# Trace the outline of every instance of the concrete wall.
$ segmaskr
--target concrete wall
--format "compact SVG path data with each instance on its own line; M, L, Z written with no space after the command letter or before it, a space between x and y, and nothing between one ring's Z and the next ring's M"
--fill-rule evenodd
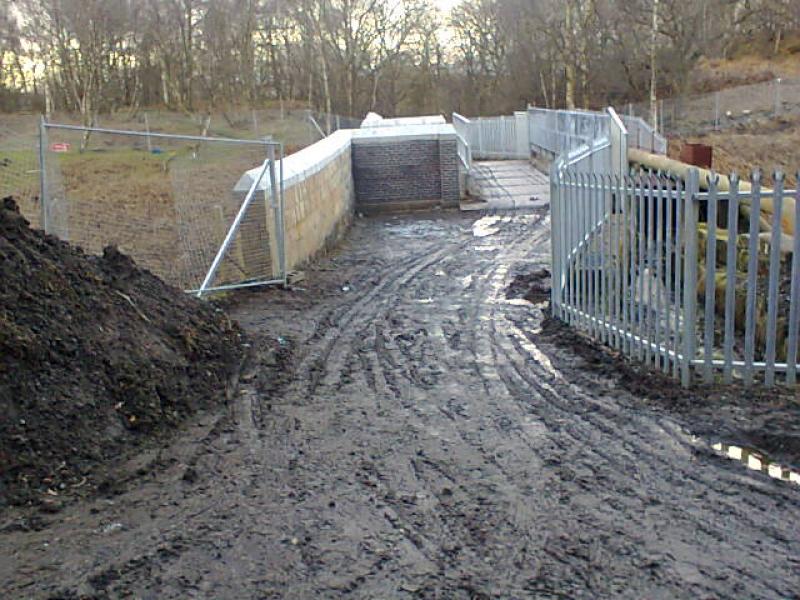
M283 162L285 253L287 271L297 267L337 241L350 223L355 207L383 210L433 204L457 205L460 197L457 141L453 127L443 123L409 124L353 130L339 130L315 144L285 158ZM234 242L232 267L250 272L250 262L258 272L265 256L271 261L273 275L280 273L275 219L260 198L254 203L240 230L242 239ZM257 168L244 173L233 193L243 199L261 169ZM269 191L269 181L262 180L258 190ZM259 254L254 246L262 248Z

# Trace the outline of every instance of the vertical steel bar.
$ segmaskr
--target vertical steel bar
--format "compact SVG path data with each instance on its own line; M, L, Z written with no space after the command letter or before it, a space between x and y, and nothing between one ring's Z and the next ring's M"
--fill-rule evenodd
M752 185L750 203L750 217L748 249L747 293L746 298L745 331L744 384L749 385L753 383L753 365L755 350L755 329L757 290L758 251L761 195L761 172L755 171L751 177Z
M279 204L280 202L276 173L276 155L274 146L268 145L267 150L269 166L270 191L272 208L276 234L276 244L278 248L279 267L280 273L276 274L278 279L286 279L286 270L283 261L280 233L281 225L281 217Z
M735 328L735 299L738 269L736 268L739 206L738 192L739 184L739 178L734 174L730 178L730 189L728 197L728 220L726 259L725 307L724 336L724 383L731 383L733 374L733 351Z
M587 220L588 224L585 236L585 246L586 250L585 259L586 285L586 313L588 320L590 334L597 340L597 331L593 305L594 301L594 290L593 281L595 252L594 251L595 242L596 238L594 234L594 198L595 190L593 185L594 179L594 173L588 172L586 176L587 193L586 200L586 206Z
M286 238L285 221L284 168L285 150L283 142L280 142L279 147L279 196L280 218L280 228L281 234L280 238L281 244L281 254L280 261L282 272L282 276L284 283L284 288L288 283L288 271L286 261Z
M697 169L690 169L686 186L684 236L686 248L683 288L684 292L683 355L681 379L683 387L687 387L691 382L691 362L695 356L696 334L697 287L698 256L697 227L699 212L699 204L696 196L699 190L699 174Z
M666 364L664 348L662 344L662 330L664 322L662 312L662 300L664 288L663 281L663 260L664 198L665 190L663 184L663 179L660 175L657 180L657 192L655 204L656 212L655 216L656 236L656 274L654 286L656 287L655 312L654 324L655 364L655 368L664 368Z
M647 221L646 228L647 233L646 246L646 263L647 277L645 281L647 301L645 316L647 338L645 361L648 367L652 359L655 367L656 358L652 348L655 340L655 320L657 316L653 309L655 288L658 282L654 280L655 228L655 177L654 173L648 173L648 180Z
M646 254L647 194L645 187L645 182L641 174L640 174L637 180L638 184L638 198L639 208L638 215L639 219L638 238L638 267L637 271L638 293L637 312L638 350L637 356L642 361L645 356L645 349L644 345L646 338L645 314L644 309L645 301L645 290L644 286L645 278L644 274L645 268Z
M768 280L768 303L766 328L765 373L765 384L769 387L775 384L775 369L777 334L778 287L781 264L780 263L780 251L782 232L782 226L781 222L783 201L784 177L783 172L777 171L774 176L772 233L771 231Z
M562 225L562 283L563 287L562 298L562 314L565 322L570 323L571 290L570 271L570 256L569 252L570 244L570 208L569 204L570 194L570 173L566 168L558 179L561 183L559 195L559 200L561 205Z
M705 383L711 383L713 379L713 350L715 339L715 310L716 288L716 240L717 218L718 176L712 173L708 181L709 191L707 205L707 233L706 240L704 317L703 356L704 360L703 369Z
M568 260L570 291L570 324L577 325L577 271L576 267L577 257L576 242L577 244L577 230L578 214L576 209L578 192L578 180L577 175L574 171L570 173L569 217L567 222L570 230L569 233Z
M665 218L664 222L665 230L665 268L664 287L665 291L664 340L664 360L663 369L664 373L669 373L674 356L674 332L672 328L671 310L674 290L672 269L673 259L673 211L674 207L672 179L667 175L664 180L665 188Z
M600 300L600 275L602 267L603 239L603 235L604 229L602 225L600 205L602 198L600 191L600 184L596 173L592 173L591 179L593 188L592 197L592 231L594 232L592 236L597 243L597 249L592 252L593 256L591 262L591 272L593 292L593 303L592 314L595 326L595 335L603 342L605 337L604 319L601 319Z
M580 209L580 180L578 172L573 172L573 178L574 184L572 202L572 235L573 239L571 244L572 264L573 292L573 322L576 326L580 326L580 290L579 283L580 279L579 262L579 240L581 216Z
M623 199L620 192L620 174L609 175L609 182L615 192L612 205L612 213L614 220L612 232L613 240L610 254L614 263L613 274L613 289L611 293L612 303L610 309L612 311L611 316L615 331L614 346L617 350L621 350L621 342L620 329L622 325L620 317L621 289L621 270L624 266L624 247L621 241L624 226Z
M575 258L574 262L575 272L575 306L578 326L582 328L583 322L583 289L582 282L583 272L581 268L581 264L583 248L581 243L582 239L582 232L584 225L584 221L582 197L583 193L583 174L575 172L576 184L575 189L576 193L574 206L575 210L575 242L573 251Z
M551 221L551 249L552 271L551 298L551 316L557 319L559 303L557 297L560 287L560 218L559 211L557 171L556 162L553 162L549 170Z
M636 193L636 178L626 176L626 195L630 194L628 203L630 208L629 213L628 231L629 235L629 254L627 292L627 314L628 354L633 357L637 346L634 335L637 331L635 310L636 310L635 298L636 294L636 216L639 211L639 205Z
M682 352L682 338L681 319L683 318L681 297L682 293L682 267L685 241L683 239L686 199L684 187L681 179L677 179L675 185L675 223L675 238L674 297L674 310L673 314L674 322L673 328L674 340L673 345L675 356L673 367L673 377L678 378L680 374L681 364L679 356Z
M558 206L558 235L559 239L558 252L558 287L556 291L558 303L558 315L562 320L566 320L566 316L564 312L565 304L565 294L567 289L565 276L566 266L565 260L566 256L565 250L566 246L565 233L565 201L566 197L565 182L561 172L556 164L551 177L555 178L556 184L554 188Z
M559 218L560 222L559 233L559 288L558 292L559 296L559 310L561 319L566 321L568 316L565 311L568 306L568 261L567 246L568 248L567 209L568 191L566 185L565 174L558 168L555 170L558 184L557 189L557 195L559 206Z
M600 312L603 330L603 338L605 343L612 345L612 336L609 297L609 285L612 272L610 255L611 239L612 232L611 227L610 187L606 186L607 176L601 172L599 176L601 191L599 201L599 207L601 215L601 267L599 273L599 282Z
M581 248L580 258L581 262L580 275L581 273L581 309L584 316L584 329L589 332L592 324L589 316L590 305L589 274L588 265L590 246L589 232L591 227L591 219L589 207L590 203L590 178L588 173L581 174L582 192L581 201L582 229L580 238Z
M786 383L795 384L796 380L798 345L798 332L800 317L800 233L798 229L800 225L800 170L796 174L795 206L794 219L795 226L793 238L793 251L791 280L789 322L787 342L787 364Z

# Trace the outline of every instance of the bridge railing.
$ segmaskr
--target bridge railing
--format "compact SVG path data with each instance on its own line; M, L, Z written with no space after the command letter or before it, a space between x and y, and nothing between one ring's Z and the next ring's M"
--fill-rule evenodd
M457 150L460 162L467 172L472 168L472 154L470 144L468 140L472 126L472 122L468 119L457 113L453 113L452 118L452 123L457 135Z

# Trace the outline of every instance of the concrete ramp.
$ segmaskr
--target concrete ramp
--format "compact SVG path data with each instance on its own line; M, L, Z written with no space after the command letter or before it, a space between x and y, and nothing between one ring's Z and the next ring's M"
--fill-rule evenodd
M475 161L469 174L467 187L468 195L460 204L461 210L520 209L532 209L548 205L550 188L548 176L535 168L527 160Z

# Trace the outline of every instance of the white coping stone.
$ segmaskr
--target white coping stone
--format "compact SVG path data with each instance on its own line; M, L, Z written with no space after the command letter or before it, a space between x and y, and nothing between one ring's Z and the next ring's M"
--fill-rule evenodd
M289 187L315 174L321 170L350 147L352 135L357 130L347 129L340 129L323 139L287 157L278 163L278 170L282 161L284 172L284 188ZM258 178L262 167L258 166L245 172L235 186L233 191L245 193L249 190L254 180ZM260 183L257 189L259 191L271 189L267 173ZM279 176L279 169L275 174Z
M351 144L374 144L386 142L396 142L419 139L437 140L455 138L456 134L454 127L446 123L435 123L431 124L415 124L392 127L372 127L361 129L341 129L313 144L287 157L282 161L284 172L284 188L287 188L314 175L349 148ZM233 188L234 193L247 193L263 167L259 166L245 172ZM270 190L270 185L267 173L258 186L257 191Z
M413 124L391 127L374 127L362 128L354 131L352 138L354 144L375 143L386 141L401 141L419 139L442 139L455 138L456 134L455 128L451 124L443 123L434 123L430 124Z
M379 114L371 112L367 114L361 125L361 128L380 127L378 128L393 127L402 127L412 125L428 125L445 124L447 120L441 115L432 115L408 117L388 118L382 118Z

